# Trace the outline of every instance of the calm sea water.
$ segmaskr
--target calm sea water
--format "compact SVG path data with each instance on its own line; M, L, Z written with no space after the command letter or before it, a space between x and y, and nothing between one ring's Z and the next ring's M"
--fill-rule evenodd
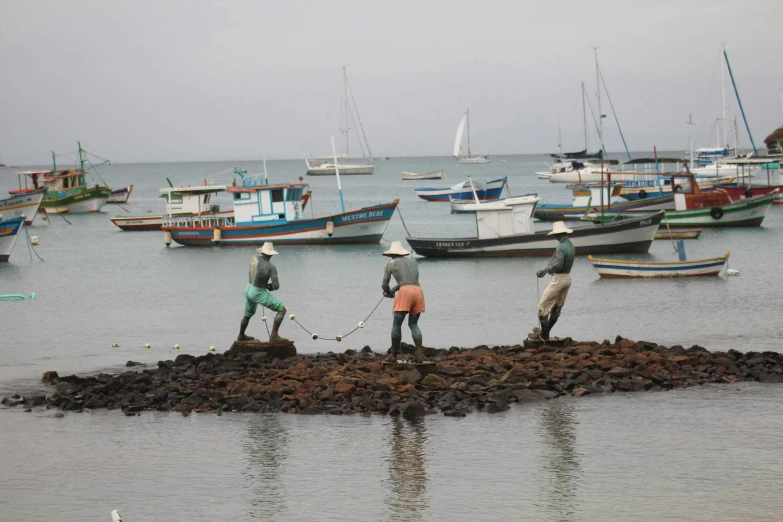
M490 416L479 414L459 420L431 416L416 424L379 417L193 416L150 414L128 419L115 412L67 415L64 419L51 419L53 413L0 409L0 441L6 451L0 466L0 520L108 520L109 510L119 508L126 520L512 520L640 520L774 520L781 511L778 444L783 410L783 387L744 385L655 394L562 400ZM165 248L162 232L122 232L109 222L108 216L164 212L158 193L168 176L176 185L197 184L234 162L113 165L99 171L110 186L135 185L127 213L113 204L94 215L54 216L49 225L38 219L29 232L39 237L38 261L20 240L9 264L0 266L0 293L36 293L35 300L0 303L0 393L34 389L42 371L74 372L117 371L128 359L152 364L181 352L202 354L212 345L225 350L237 334L251 247ZM617 334L636 339L720 349L780 351L778 252L783 236L783 208L771 208L762 228L704 231L701 239L685 242L689 257L712 257L728 251L740 277L674 281L601 281L584 258L577 258L569 299L554 334L582 339L613 339ZM546 264L546 259L421 260L419 266L428 309L420 322L426 345L438 347L520 343L534 322L537 293L535 271ZM487 180L507 175L513 194L536 192L546 201L569 201L564 187L537 180L532 173L543 168L544 156L509 156L485 166L455 166L449 157L379 160L376 175L342 178L347 209L400 199L400 211L412 235L465 236L475 233L475 217L450 215L448 205L423 202L414 196L413 187L451 185L472 176ZM387 242L372 246L279 247L276 259L282 287L277 295L308 329L328 338L351 331L378 303ZM391 301L385 301L362 328L340 343L312 340L294 323L286 320L280 333L294 340L300 352L388 347ZM305 178L313 190L313 207L318 216L340 210L334 178ZM289 182L304 173L304 161L269 161L270 179ZM399 171L425 171L445 168L446 181L401 182ZM677 259L669 241L656 241L645 260ZM403 240L406 232L395 215L384 240ZM0 170L0 194L15 186L13 170ZM248 332L263 338L264 327L257 315ZM262 162L240 162L251 174L262 171Z

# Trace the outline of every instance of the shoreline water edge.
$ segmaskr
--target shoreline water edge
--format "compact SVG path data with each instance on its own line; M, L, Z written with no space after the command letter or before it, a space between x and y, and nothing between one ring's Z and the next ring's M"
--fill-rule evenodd
M74 375L61 377L55 372L45 372L42 381L55 387L52 394L13 395L2 400L5 407L37 408L79 412L97 409L118 409L130 417L146 411L205 412L236 412L320 414L376 413L409 417L439 413L460 418L476 410L492 413L510 410L510 404L540 401L566 395L577 396L618 392L663 391L700 385L743 382L783 383L783 354L772 352L709 351L702 347L663 346L652 342L634 341L617 336L615 342L582 342L565 339L561 346L479 346L474 348L426 349L428 365L384 364L385 354L374 353L369 347L339 353L299 355L283 359L271 358L265 352L251 354L234 351L196 356L181 353L175 360L158 361L157 368L142 368L113 375L104 373L81 377ZM412 352L413 347L404 344L403 352ZM143 365L129 361L128 367Z

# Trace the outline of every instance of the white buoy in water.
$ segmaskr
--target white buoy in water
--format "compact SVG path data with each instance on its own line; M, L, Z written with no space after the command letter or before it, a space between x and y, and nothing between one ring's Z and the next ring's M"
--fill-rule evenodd
M290 314L289 319L291 320L295 320L295 316L294 314Z
M39 241L37 237L37 236L34 235L30 237L30 241L32 245L39 245Z
M49 220L48 219L48 216L46 214L42 214L41 219L45 221Z
M318 335L314 333L312 335L312 339L315 340L319 339L318 338Z
M737 270L733 269L727 269L726 274L726 275L731 276L739 276L740 274L741 273Z
M335 340L339 342L342 341L342 336L340 335L336 335L336 336Z
M212 242L216 244L220 242L222 237L222 233L221 229L217 228L216 227L213 231L213 235Z
M173 349L178 350L180 349L180 345L176 344L175 344L173 348Z
M113 510L111 513L112 518L112 522L123 522L123 520L121 516L117 510Z
M151 347L152 346L148 343L147 342L144 346L145 349L150 349Z
M214 346L210 346L209 351L213 352L216 351L216 347Z
M119 347L119 344L118 343L114 343L113 342L112 347L115 348Z
M360 328L364 328L365 324L365 323L360 321L358 324L359 329Z
M167 247L169 247L172 241L172 236L171 231L165 231L164 234L164 242Z

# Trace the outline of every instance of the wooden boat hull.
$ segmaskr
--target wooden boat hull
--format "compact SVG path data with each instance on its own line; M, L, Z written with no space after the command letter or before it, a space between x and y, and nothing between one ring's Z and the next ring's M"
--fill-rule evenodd
M768 194L776 190L780 191L783 190L783 185L779 185L775 186L732 183L721 183L714 186L724 191L729 195L732 202L742 201L749 198L756 197Z
M662 225L667 225L672 228L693 228L752 227L761 225L768 210L773 201L778 197L779 192L775 191L766 195L740 201L717 207L709 207L677 211L673 210L667 210ZM619 219L636 218L646 213L642 210L634 210L625 212L613 212L595 215L595 220L609 222Z
M37 213L45 195L45 192L42 188L34 191L25 192L0 200L0 214L7 218L25 216L25 225L31 225Z
M457 191L450 187L446 188L418 188L413 190L418 197L427 201L445 202L449 202L451 198L460 199L469 199L474 197L474 193L469 187L458 190ZM506 184L506 178L502 178L487 182L485 190L477 190L476 193L481 200L492 201L499 199Z
M408 238L407 241L416 253L423 256L436 258L479 257L520 257L551 256L557 245L557 240L547 235L548 231L533 234L519 235L485 239L471 238ZM627 220L604 225L589 225L572 227L574 231L569 237L574 245L577 255L585 255L603 253L647 253L663 216L663 210L658 213L631 220Z
M728 252L723 256L709 259L669 262L644 262L624 260L597 259L589 255L589 260L601 278L666 278L718 276L727 263L730 254Z
M444 175L443 169L436 171L418 174L416 173L401 172L401 180L421 180L442 179Z
M163 224L164 216L160 215L154 216L115 216L110 219L112 223L124 231L160 231ZM220 217L232 218L234 214L233 210L219 212ZM194 217L199 214L194 213L187 214L175 214L179 217ZM204 213L203 215L207 216L212 214Z
M20 216L19 216L8 219L0 220L0 262L6 262L9 260L11 253L24 225L24 217Z
M131 183L131 185L112 191L108 199L107 203L112 204L116 204L127 203L132 192L133 186Z
M341 176L346 175L374 175L375 165L339 165L339 172ZM322 167L311 167L307 169L306 174L313 176L332 176L336 175L334 166L326 166Z
M597 213L601 212L601 205L581 206L563 206L547 204L542 204L537 206L534 213L534 217L544 221L560 221L568 219L577 219L582 217L589 211ZM671 193L663 196L649 197L632 201L613 203L609 208L615 211L638 209L643 208L649 210L668 210L674 208L674 197Z
M699 237L701 233L701 229L679 229L671 230L658 228L660 229L656 232L655 239L658 240L683 239L694 239Z
M51 197L51 193L45 197L41 204L41 208L48 214L69 213L84 213L99 212L106 203L112 190L108 187L96 186L95 187L60 197Z
M336 215L312 219L302 219L278 224L239 226L231 224L228 220L219 218L213 221L209 218L200 217L164 219L163 231L170 232L173 241L184 246L213 246L214 230L219 227L221 238L216 244L223 245L252 245L270 241L282 245L292 245L371 244L379 243L397 206L396 201L390 204L378 205ZM329 235L327 225L331 221L334 227L333 233Z

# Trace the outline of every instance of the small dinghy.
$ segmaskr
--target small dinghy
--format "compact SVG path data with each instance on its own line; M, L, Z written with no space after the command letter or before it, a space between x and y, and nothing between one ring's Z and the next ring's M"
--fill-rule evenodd
M125 187L111 191L107 203L113 203L118 204L127 203L130 197L133 188L132 184Z
M718 276L728 261L730 253L728 252L724 255L716 258L667 262L646 262L627 260L600 259L588 256L589 260L601 278L667 278L690 277Z
M402 171L400 176L402 180L421 180L442 179L445 175L442 169L423 173L414 173Z

